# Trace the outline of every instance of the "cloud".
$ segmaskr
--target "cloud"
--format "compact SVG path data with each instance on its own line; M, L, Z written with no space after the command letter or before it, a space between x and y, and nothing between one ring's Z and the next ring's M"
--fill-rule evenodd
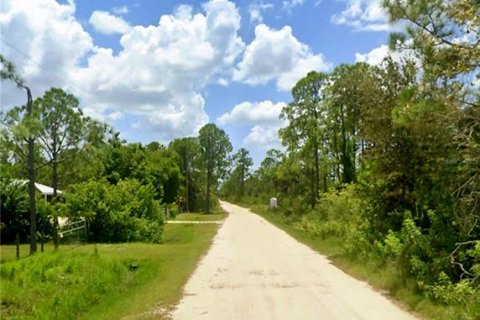
M391 51L387 45L381 45L381 46L373 49L369 52L364 54L355 53L355 62L363 62L367 63L371 65L380 65L385 58L389 56L394 60L392 61L401 62L406 59L411 60L416 62L418 66L420 66L420 62L415 56L413 51L409 49L406 49L402 51Z
M356 53L355 54L355 62L365 62L372 65L379 65L383 60L386 57L391 53L387 45L381 45L381 46L373 49L369 52L364 54Z
M140 26L132 26L120 39L122 50L116 55L110 48L96 48L93 55L88 59L86 67L78 69L73 75L75 81L83 86L85 92L89 92L100 105L107 107L115 106L119 111L141 117L140 123L143 128L157 132L160 139L165 140L195 134L209 119L204 109L205 101L201 92L210 83L216 83L229 76L232 71L232 64L245 46L238 34L240 23L240 17L234 3L224 0L212 0L203 5L204 13L193 14L192 6L179 6L174 14L161 16L158 25Z
M112 12L117 15L123 15L128 13L129 11L128 7L126 6L121 6L117 7L114 7L112 8Z
M180 6L174 14L160 16L158 24L145 26L135 25L123 29L118 52L114 53L111 48L95 46L91 37L75 18L75 8L73 4L60 4L53 0L29 0L21 1L1 0L0 25L2 29L2 40L11 44L23 54L5 45L2 53L16 64L36 97L52 86L60 86L78 96L85 113L111 122L123 116L125 120L134 119L140 131L151 130L162 141L193 134L209 120L204 110L205 102L202 93L208 84L231 78L235 61L245 46L238 34L240 26L240 16L234 3L226 0L210 0L203 5L201 12L193 14L190 6ZM24 103L25 93L2 81L2 107L10 107L15 104Z
M234 73L234 80L243 82L252 85L265 84L272 80L276 80L277 89L285 91L289 91L295 83L309 72L313 70L324 71L330 68L330 64L325 61L323 55L319 54L313 54L308 46L300 42L293 36L291 26L286 26L279 30L275 30L270 28L263 23L255 27L255 38L246 48L242 58Z
M302 5L304 2L304 0L285 0L281 2L284 10L290 11L297 6Z
M263 21L263 12L267 10L267 9L271 9L275 6L271 3L265 3L262 1L259 2L255 1L248 6L248 9L250 17L250 22L255 23L262 23Z
M259 149L264 150L268 150L274 148L278 149L282 148L281 142L278 135L279 127L273 126L264 126L258 125L253 127L247 137L243 141L244 145L253 147Z
M83 29L81 24L74 19L75 5L71 2L63 4L50 0L25 0L21 1L3 0L0 6L0 27L2 35L2 54L16 65L18 73L26 80L26 84L31 88L33 97L40 96L52 86L68 87L71 71L75 69L79 62L94 47L92 37ZM2 81L0 93L1 103L0 108L8 108L15 105L24 104L26 99L25 92L16 88L11 82Z
M220 116L217 120L220 125L232 124L237 125L244 125L251 126L249 134L243 141L243 144L261 150L267 150L273 148L278 148L282 146L278 134L278 130L287 125L287 121L280 119L280 115L282 108L287 104L283 102L274 103L269 100L258 102L250 102L246 101L234 106L231 111Z
M222 115L216 120L222 125L228 124L245 125L256 125L263 124L277 125L283 122L279 118L281 110L286 104L283 102L274 103L269 100L259 102L250 102L246 101L239 104L234 107L231 112Z
M89 23L93 26L95 30L101 33L109 35L118 33L123 34L130 30L130 26L126 21L119 17L113 15L105 11L95 11L90 15Z
M346 3L346 8L338 14L334 14L331 18L331 20L334 24L341 25L345 25L350 27L357 31L363 31L386 32L393 30L394 27L388 23L388 15L382 7L382 0L339 0Z
M122 112L118 111L114 111L107 115L107 117L111 120L116 121L121 119L125 116L124 115Z

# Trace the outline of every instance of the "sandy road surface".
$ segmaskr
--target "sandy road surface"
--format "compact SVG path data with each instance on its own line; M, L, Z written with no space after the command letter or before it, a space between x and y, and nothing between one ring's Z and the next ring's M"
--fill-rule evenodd
M310 319L336 319L340 320L357 319L373 320L378 319L416 319L365 284L349 276L330 264L326 258L300 243L262 218L240 207L223 202L222 207L230 213L217 235L209 252L203 259L185 287L184 297L171 316L175 319L234 319L258 319L262 320L271 319L305 320Z

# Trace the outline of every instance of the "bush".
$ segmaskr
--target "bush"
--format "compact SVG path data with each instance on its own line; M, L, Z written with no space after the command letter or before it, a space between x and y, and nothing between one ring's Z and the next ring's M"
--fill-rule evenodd
M161 238L163 220L159 203L155 199L155 189L150 185L143 185L136 179L121 180L115 186L103 179L74 185L69 193L65 194L66 202L62 209L65 215L71 218L83 217L87 220L88 240L95 242L111 242L144 241L160 242Z
M349 233L349 231L358 227L362 222L362 216L367 207L357 195L354 185L350 185L340 191L332 190L327 193L323 194L317 206L314 210L310 209L303 209L306 214L301 217L298 221L294 223L294 227L305 232L315 235L320 235L324 237L332 236L341 237Z
M438 277L436 283L432 285L425 285L421 287L427 294L431 298L435 301L444 305L456 305L462 307L463 314L458 314L458 319L480 319L480 291L477 285L470 279L463 279L456 283L453 283L446 273L441 272Z

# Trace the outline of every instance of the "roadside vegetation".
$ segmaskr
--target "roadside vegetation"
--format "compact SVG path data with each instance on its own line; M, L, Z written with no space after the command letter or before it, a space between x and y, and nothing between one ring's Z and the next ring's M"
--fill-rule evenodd
M210 214L200 213L181 213L175 216L174 221L221 221L226 218L226 213L218 206L216 206L212 211Z
M432 1L409 2L385 1L385 7L393 21L401 21L408 24L407 32L391 34L391 46L396 48L403 59L386 58L378 67L363 63L338 66L329 74L310 72L292 88L292 100L282 111L281 116L289 124L279 132L286 152L271 150L254 174L248 170L250 164L238 156L232 173L223 185L222 192L226 199L257 205L254 209L301 240L327 254L343 268L383 289L426 317L436 319L480 319L480 96L477 83L479 78L480 52L478 33L480 8L471 1L440 2ZM272 212L265 210L271 196L278 199L278 208Z
M164 225L162 244L134 243L77 245L73 246L61 246L56 252L52 245L48 245L44 253L16 260L13 246L0 246L2 256L0 290L2 318L29 319L113 319L126 317L132 319L162 318L180 298L183 286L194 269L200 257L206 252L218 227L214 225ZM200 218L205 215L197 214Z

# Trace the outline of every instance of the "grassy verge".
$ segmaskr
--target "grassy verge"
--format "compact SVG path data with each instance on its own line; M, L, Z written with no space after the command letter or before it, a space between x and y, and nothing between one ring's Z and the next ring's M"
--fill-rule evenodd
M218 207L214 209L212 213L208 214L200 213L182 213L177 215L174 220L177 221L217 221L222 220L226 217L226 213L222 211L222 210Z
M105 244L74 246L62 246L58 252L54 252L48 246L45 253L15 261L15 246L0 246L2 262L0 266L0 312L3 318L28 319L136 319L163 318L168 310L180 299L183 286L194 269L200 257L206 252L217 230L218 225L166 225L162 244L131 243L127 244ZM21 251L27 253L27 248Z
M452 320L465 319L475 319L475 312L458 306L447 306L438 304L416 291L414 281L400 274L397 268L393 265L383 266L380 268L372 263L359 261L342 253L343 238L328 237L324 239L318 236L314 236L294 228L290 221L278 212L270 210L267 205L261 205L251 202L243 201L236 204L245 207L250 208L252 212L256 213L263 217L268 221L286 232L299 241L307 245L317 251L328 256L331 261L338 267L347 273L357 278L365 281L381 292L393 298L406 309L412 312L421 318L426 319Z

